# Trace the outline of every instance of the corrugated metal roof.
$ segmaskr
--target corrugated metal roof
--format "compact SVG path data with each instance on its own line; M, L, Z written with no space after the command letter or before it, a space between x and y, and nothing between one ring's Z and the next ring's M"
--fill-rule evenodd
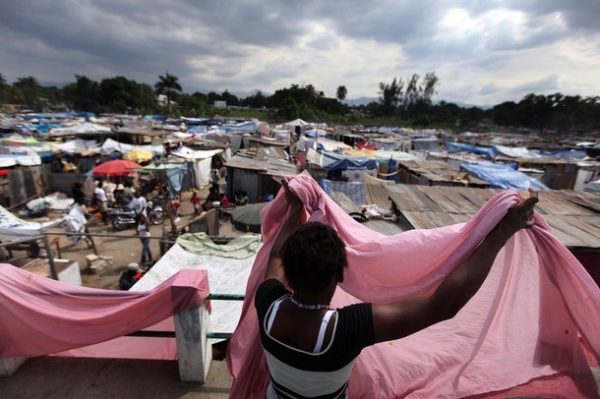
M488 200L500 190L457 187L451 187L407 185L385 185L391 199L398 211L403 222L413 228L429 228L440 227L469 220L481 207ZM564 190L539 191L540 202L536 205L536 210L545 217L551 228L554 235L567 247L600 248L600 194L575 192Z

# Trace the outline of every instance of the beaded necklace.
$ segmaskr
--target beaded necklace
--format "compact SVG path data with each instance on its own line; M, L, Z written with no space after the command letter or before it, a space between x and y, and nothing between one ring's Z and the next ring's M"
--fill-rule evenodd
M299 302L293 298L290 294L289 298L292 303L297 307L302 309L315 310L328 309L331 307L327 304L306 304Z

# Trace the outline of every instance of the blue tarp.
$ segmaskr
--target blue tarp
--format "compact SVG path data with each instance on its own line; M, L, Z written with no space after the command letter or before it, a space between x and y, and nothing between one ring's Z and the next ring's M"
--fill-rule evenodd
M323 130L317 129L314 129L306 131L305 135L308 137L312 138L321 137L325 137L327 134L327 132Z
M527 189L529 188L546 190L548 187L538 180L514 169L512 165L485 163L476 164L462 163L461 168L475 175L490 184L491 188L499 188L506 189L510 188L521 189Z
M338 170L346 170L348 169L353 170L376 169L378 166L376 161L368 159L369 160L360 160L342 159L338 161L325 167L329 173Z
M320 182L320 185L327 194L331 196L332 192L341 192L348 196L352 201L355 204L359 206L366 203L365 187L363 182L352 182L334 181L326 179L322 179Z
M254 132L258 130L258 126L256 123L252 122L242 122L244 123L228 124L222 124L221 129L228 133L231 132Z
M449 152L466 152L478 154L486 156L490 158L494 158L496 156L496 152L494 148L488 147L479 147L466 144L462 143L450 142L446 142L446 146Z
M565 159L582 159L586 157L587 155L587 151L583 150L558 150L551 153L551 156L556 158Z

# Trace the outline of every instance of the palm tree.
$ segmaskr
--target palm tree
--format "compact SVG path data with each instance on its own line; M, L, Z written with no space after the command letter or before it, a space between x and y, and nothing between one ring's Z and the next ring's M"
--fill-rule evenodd
M178 81L177 77L166 72L164 76L159 74L159 81L155 85L155 89L158 94L165 94L167 98L167 102L169 110L169 113L171 113L171 99L177 92L181 92L182 88Z
M347 89L344 85L338 87L336 92L336 96L340 101L345 99L347 95Z

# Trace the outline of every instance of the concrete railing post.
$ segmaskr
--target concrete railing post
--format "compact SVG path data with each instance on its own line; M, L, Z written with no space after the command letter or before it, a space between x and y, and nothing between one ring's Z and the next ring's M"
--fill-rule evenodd
M27 359L26 357L8 357L4 358L0 358L0 377L5 377L9 376L15 372Z
M179 369L180 379L184 382L194 382L204 384L206 380L212 359L212 347L208 344L207 337L207 333L209 326L209 313L205 305L185 310L176 314L174 317Z

